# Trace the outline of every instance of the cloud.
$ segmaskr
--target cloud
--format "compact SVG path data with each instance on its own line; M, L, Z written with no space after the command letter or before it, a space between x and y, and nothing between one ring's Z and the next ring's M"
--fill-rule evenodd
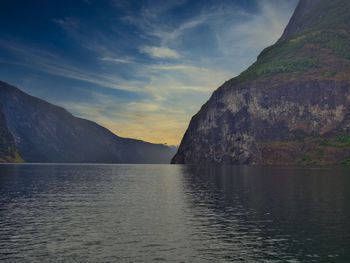
M225 80L236 74L235 73L221 69L214 69L185 64L159 64L157 65L150 65L142 70L140 74L149 76L150 81L145 87L146 90L154 95L166 95L166 97L170 99L173 94L195 93L205 97L206 97L221 84Z
M208 1L205 5L201 5L200 8L189 17L182 19L176 20L163 11L157 16L152 15L153 7L146 6L141 9L143 11L134 16L129 14L124 18L124 22L134 25L140 30L147 40L158 43L157 47L165 47L175 51L177 54L181 54L181 58L190 61L196 60L198 64L204 64L205 67L220 67L237 72L244 70L247 66L253 62L261 50L272 44L278 39L287 23L296 4L297 0L283 0L279 1L265 0L256 1L256 10L252 11L247 11L233 2L224 0L214 2ZM148 48L148 50L141 50L155 59L162 57L157 54L156 50Z
M171 13L175 7L186 7L186 1L159 1L141 1L141 10L133 11L131 1L115 0L115 8L123 14L123 18L118 17L118 21L127 27L128 33L122 28L111 25L112 31L102 30L93 26L82 19L66 18L53 21L66 31L70 40L82 50L90 55L89 60L94 65L78 63L69 57L64 57L41 49L9 42L0 41L0 47L10 51L16 58L13 63L52 75L88 83L96 87L91 95L92 101L86 102L76 99L60 101L59 104L81 117L93 120L107 127L117 134L124 137L132 137L158 143L178 144L187 127L190 120L215 89L227 80L237 75L254 61L260 51L278 39L289 19L297 0L262 0L256 1L255 9L248 11L234 4L234 1L206 1L187 16L178 17ZM126 91L133 95L123 100L116 96L112 97L101 87Z
M117 58L107 57L103 57L99 59L102 61L104 61L116 63L128 64L137 63L133 60L128 58Z
M158 26L154 26L150 27L146 34L148 34L158 38L163 45L167 45L171 43L173 41L181 37L183 34L192 29L194 29L198 26L199 26L203 24L208 20L204 17L200 16L192 19L193 20L186 21L182 23L178 26L172 29L166 28L162 28Z
M106 127L119 136L123 137L134 138L159 143L167 143L173 145L177 145L187 124L187 119L183 117L187 112L183 109L174 108L170 105L160 104L151 100L145 100L129 102L123 101L116 101L104 95L93 93L93 103L77 103L74 101L65 101L60 104L68 109L73 113L81 117L91 119Z
M71 61L65 60L58 56L49 52L26 46L19 45L15 43L0 41L0 48L3 48L15 55L16 59L15 61L9 61L5 63L21 66L32 69L52 75L85 82L106 88L126 91L131 92L143 92L142 86L145 84L137 80L127 80L115 74L97 73L82 67L74 66Z
M152 16L148 11L144 11L141 16L129 17L123 21L134 25L146 36L145 40L160 45L143 45L140 51L148 55L155 60L153 64L144 64L134 69L135 74L146 77L148 79L143 88L149 96L141 101L133 101L113 110L113 118L118 120L117 125L109 118L104 120L104 124L119 134L143 139L155 142L175 144L179 143L191 117L209 97L212 92L226 80L232 78L251 64L261 50L274 42L278 39L289 19L295 3L285 1L275 2L265 0L257 2L257 12L250 13L234 5L228 1L221 5L205 6L189 19L173 23L169 18L163 22L158 18L165 15ZM177 58L175 62L170 60L169 63L162 63L163 57L170 58ZM201 35L203 27L206 35ZM162 50L159 49L166 46L166 51ZM194 44L192 38L199 43ZM204 42L202 37L207 37Z
M179 54L174 50L164 47L148 46L144 46L140 48L140 52L144 53L148 55L153 58L168 58L175 59L180 58L180 54Z
M225 25L225 21L216 20L218 21L213 26L213 28L216 33L216 38L218 42L218 48L221 52L223 56L228 56L230 59L235 57L243 60L241 55L246 56L253 53L255 57L263 49L275 43L282 33L291 16L291 12L293 9L293 2L287 1L281 1L277 3L266 0L258 1L258 12L253 14L247 13L242 13L239 18L243 20L241 23L233 23Z
M52 19L52 21L64 29L64 30L71 31L77 30L80 24L80 23L76 18L70 17L63 17L65 18L57 19Z

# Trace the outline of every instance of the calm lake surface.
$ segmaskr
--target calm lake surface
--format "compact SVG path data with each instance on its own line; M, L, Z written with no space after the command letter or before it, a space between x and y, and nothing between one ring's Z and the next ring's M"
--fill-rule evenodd
M290 262L350 262L350 170L345 168L237 167L205 167L165 165L0 165L0 262L7 262Z

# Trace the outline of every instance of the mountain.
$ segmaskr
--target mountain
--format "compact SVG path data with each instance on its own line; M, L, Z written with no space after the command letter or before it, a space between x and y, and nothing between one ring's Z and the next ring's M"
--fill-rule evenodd
M52 162L63 163L169 163L175 152L173 148L159 144L154 144L132 139L122 138L114 134L107 129L91 121L75 117L63 108L56 106L37 98L33 97L10 85L0 81L0 162L21 162L19 161L48 163Z
M1 111L2 107L0 103L0 163L3 162L21 162L22 160L17 150L15 145L14 140L10 132L8 131L5 117Z
M263 50L254 64L238 76L226 82L214 92L209 100L192 119L172 163L219 163L244 164L350 164L350 0L301 0L281 38L274 45Z

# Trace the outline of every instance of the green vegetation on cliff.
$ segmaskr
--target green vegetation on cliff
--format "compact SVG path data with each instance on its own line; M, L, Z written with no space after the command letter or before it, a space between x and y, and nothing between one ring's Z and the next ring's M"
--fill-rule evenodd
M216 90L210 99L192 119L177 153L173 159L173 163L209 163L254 164L329 165L350 165L350 19L350 0L301 0L283 35L275 44L262 51L256 62L239 76L230 80Z
M277 44L266 49L260 54L256 63L255 63L238 77L240 81L247 81L256 79L262 77L275 77L279 74L283 74L285 78L287 74L298 74L299 77L312 75L318 78L341 77L341 73L350 69L350 34L344 31L321 31L303 33L286 40L278 42Z
M0 163L11 162L20 163L18 162L23 162L23 160L20 155L15 146L14 141L12 136L7 129L4 116L3 115L0 110Z
M5 154L4 156L2 152L0 154L0 163L23 163L24 161L16 149L8 149L6 156Z
M350 21L349 17L350 9L350 1L338 0L301 0L296 11L284 33L280 40L274 45L265 49L259 56L256 63L255 63L238 77L238 81L246 81L255 80L262 77L267 78L271 77L292 78L312 78L316 79L329 78L333 78L342 79L350 69Z

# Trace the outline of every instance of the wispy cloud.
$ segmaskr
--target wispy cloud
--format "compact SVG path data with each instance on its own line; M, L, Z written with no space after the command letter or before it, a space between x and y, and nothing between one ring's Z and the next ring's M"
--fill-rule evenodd
M180 58L180 54L174 50L171 49L166 47L147 46L143 46L140 48L140 52L144 53L154 58L169 58L173 59Z
M123 58L119 58L107 57L103 57L99 59L102 61L104 61L116 63L129 64L136 63L133 59Z
M151 96L146 104L142 102L131 104L133 111L125 114L132 121L126 122L122 129L115 126L115 130L122 134L131 134L140 137L135 131L141 123L143 129L147 130L144 134L157 134L157 137L147 138L153 141L168 141L172 143L178 143L182 136L191 117L209 97L212 91L225 81L236 75L251 63L262 49L272 44L278 39L289 19L295 3L287 1L275 2L265 0L257 2L257 12L250 13L234 5L227 1L220 5L204 6L197 14L186 20L176 24L162 23L148 12L144 11L141 17L129 17L124 21L136 25L149 39L174 52L168 57L177 57L177 62L164 64L157 60L165 57L156 52L152 53L155 49L148 48L147 52L156 62L137 70L138 75L147 76L149 82L143 87ZM210 43L201 40L200 28L205 28L206 38ZM199 46L194 45L192 37L199 38ZM198 48L204 51L198 53ZM140 48L145 51L144 46ZM208 44L208 49L204 48ZM177 54L181 54L180 58Z
M188 120L184 117L187 113L185 109L178 109L165 104L159 104L153 100L146 100L129 102L125 102L112 100L107 97L97 93L92 96L94 96L93 103L80 103L65 101L61 105L69 109L74 113L85 118L96 120L102 125L108 128L120 136L125 137L130 137L160 143L166 143L176 145L181 138L181 134L186 127Z
M93 84L106 88L128 91L129 92L143 92L142 87L145 83L135 80L126 80L121 77L119 77L115 74L112 75L104 73L96 73L81 67L74 66L72 62L64 59L52 53L34 48L30 48L26 46L19 45L15 43L0 41L0 48L3 48L12 53L17 59L13 61L6 61L10 64L14 64L42 72L45 72L52 75L77 80Z
M66 17L58 19L56 18L52 19L52 21L60 26L64 29L68 31L72 31L76 30L79 26L79 22L76 18L70 17Z
M257 0L254 9L248 11L228 0L216 1L206 1L187 16L179 17L171 13L174 9L186 6L187 1L140 1L140 9L133 10L131 1L116 0L113 5L119 15L110 19L111 25L103 24L103 28L92 27L90 22L81 18L67 17L52 20L55 27L66 32L69 39L89 56L89 63L84 63L45 49L35 48L14 42L0 41L0 49L5 49L14 56L15 60L6 62L67 79L72 79L95 86L90 102L82 102L73 98L59 101L60 104L79 116L97 121L121 136L130 137L161 143L178 144L186 128L191 117L209 97L213 91L225 81L237 75L254 61L261 50L276 41L283 32L297 0ZM105 92L106 88L110 90L121 90L133 94L126 99L111 96ZM119 26L115 21L126 26Z
M265 0L257 2L259 12L250 14L249 13L241 14L240 16L244 21L240 23L230 23L225 25L225 21L217 20L213 27L220 52L222 56L231 59L236 59L236 64L241 65L243 70L256 56L261 50L275 43L282 33L284 28L287 24L296 1L281 1L277 3L273 1Z
M168 45L173 41L177 39L183 35L185 33L190 30L195 28L200 25L202 25L205 23L209 22L208 16L204 16L200 15L200 16L194 18L188 21L183 22L183 23L176 27L172 29L166 28L162 28L158 26L154 26L149 27L147 33L158 38L163 45Z

